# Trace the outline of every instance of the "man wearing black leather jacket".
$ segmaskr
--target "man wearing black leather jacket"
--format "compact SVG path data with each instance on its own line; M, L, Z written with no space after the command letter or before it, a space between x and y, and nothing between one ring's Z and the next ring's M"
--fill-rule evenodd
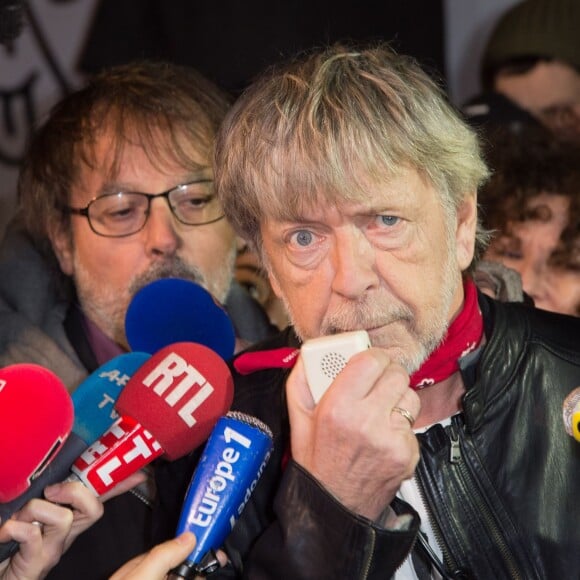
M488 238L478 222L476 191L488 175L475 135L451 108L437 85L412 61L383 46L359 49L335 46L305 56L263 76L237 101L221 128L216 147L216 187L226 213L234 228L260 251L274 289L284 301L293 325L279 336L238 355L232 365L236 381L235 407L268 422L274 433L274 454L224 549L230 561L215 577L312 579L457 578L578 578L580 567L580 505L574 492L580 479L580 445L565 433L562 411L565 397L580 384L580 321L523 305L497 302L476 291L470 273ZM311 393L299 347L306 340L366 329L372 346L349 359L316 404ZM176 511L192 467L181 464L159 469L160 488L167 492L169 479L180 492L160 497L163 516Z

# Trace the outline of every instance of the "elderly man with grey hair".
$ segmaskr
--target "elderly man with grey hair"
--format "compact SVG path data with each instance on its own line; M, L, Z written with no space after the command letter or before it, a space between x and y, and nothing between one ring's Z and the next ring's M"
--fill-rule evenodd
M412 60L380 45L361 49L338 46L312 52L262 75L234 104L217 134L215 164L216 190L231 225L259 251L275 292L285 302L292 325L277 337L240 353L233 362L236 382L235 407L268 422L275 436L275 451L249 503L224 547L230 562L216 576L248 578L572 578L580 571L580 505L575 495L580 474L579 446L565 431L561 411L565 396L580 384L580 321L519 304L501 303L477 291L471 274L488 238L478 222L477 190L488 174L475 134L457 115L436 83ZM361 330L367 331L372 347L352 356L317 403L312 397L300 349L303 341Z

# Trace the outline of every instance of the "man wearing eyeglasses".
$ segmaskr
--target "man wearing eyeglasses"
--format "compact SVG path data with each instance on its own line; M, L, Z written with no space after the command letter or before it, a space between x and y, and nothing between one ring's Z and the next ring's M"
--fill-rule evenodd
M9 228L0 253L0 366L30 361L54 370L72 392L87 374L128 348L124 327L125 314L133 294L149 282L164 277L178 277L192 280L207 288L227 308L239 338L251 342L268 336L273 330L265 314L241 287L232 282L237 239L214 194L212 164L213 142L218 127L230 104L227 96L195 71L162 63L134 63L105 71L59 103L32 139L19 179L19 212L16 220ZM149 495L124 494L106 503L104 518L79 538L52 574L52 578L78 578L82 571L83 580L107 577L129 558L148 548Z

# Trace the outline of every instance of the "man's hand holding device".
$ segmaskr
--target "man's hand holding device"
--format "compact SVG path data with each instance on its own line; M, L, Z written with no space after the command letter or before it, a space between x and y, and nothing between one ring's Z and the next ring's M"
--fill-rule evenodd
M418 417L420 406L418 395L409 388L409 375L400 365L392 361L384 349L371 347L367 332L362 330L305 341L299 358L288 379L286 387L291 429L292 458L312 475L336 498L351 511L376 521L388 506L404 480L411 477L419 457L418 442L411 428L411 422L394 408L405 409L412 417Z

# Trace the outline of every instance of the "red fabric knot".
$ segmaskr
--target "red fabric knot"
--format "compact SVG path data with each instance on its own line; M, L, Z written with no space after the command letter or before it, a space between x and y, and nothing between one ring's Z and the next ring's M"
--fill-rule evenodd
M292 347L283 347L275 349L260 351L245 352L233 360L234 367L240 374L245 375L262 370L274 368L292 368L299 354L300 350Z
M483 333L483 322L477 299L477 290L473 281L468 279L464 284L464 301L463 308L450 325L441 343L423 363L419 369L411 375L410 382L411 388L418 390L435 384L447 378L459 370L459 360L467 354L477 348L480 343ZM240 374L250 374L257 371L275 368L292 368L301 350L290 347L282 347L276 349L243 353L234 360L233 365Z
M459 360L467 354L477 348L480 343L483 333L483 322L477 299L477 292L475 284L470 280L466 280L464 284L464 292L465 296L463 308L450 325L441 343L423 363L419 369L411 375L410 382L411 389L419 390L437 383L447 378L459 370Z

